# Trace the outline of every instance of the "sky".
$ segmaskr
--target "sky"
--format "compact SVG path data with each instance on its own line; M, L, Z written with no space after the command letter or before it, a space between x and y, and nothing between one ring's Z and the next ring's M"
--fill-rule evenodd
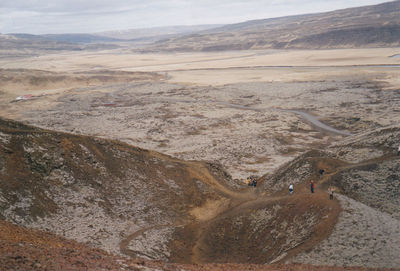
M237 23L255 19L262 19L300 14L330 11L344 8L376 4L385 2L389 0L277 0L0 0L0 33L58 34L63 33L90 33L114 30L121 30L164 26Z

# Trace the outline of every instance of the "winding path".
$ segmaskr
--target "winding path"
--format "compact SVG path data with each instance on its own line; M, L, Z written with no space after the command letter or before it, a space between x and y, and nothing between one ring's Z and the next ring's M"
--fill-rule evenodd
M235 104L223 101L215 100L211 100L201 101L186 99L178 99L172 98L168 99L164 98L162 99L150 99L159 102L172 102L191 103L204 102L208 103L212 103L226 106L232 108L244 110L256 111L257 112L274 111L287 112L296 114L301 116L305 121L310 123L310 124L318 129L331 134L339 135L344 136L349 136L353 134L351 132L339 130L319 121L317 117L300 110L287 109L271 108L261 108L246 106L238 104Z
M325 124L319 121L316 117L309 114L303 111L295 110L281 110L284 111L294 113L299 115L304 119L309 122L313 125L320 129L324 130L324 131L339 135L348 136L352 135L350 132L344 131L339 130Z

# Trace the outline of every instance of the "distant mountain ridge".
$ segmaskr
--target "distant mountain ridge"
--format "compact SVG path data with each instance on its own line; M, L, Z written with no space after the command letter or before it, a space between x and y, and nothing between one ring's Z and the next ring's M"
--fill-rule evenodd
M90 35L77 38L76 36L70 36L50 37L50 38L43 35L19 34L0 34L0 57L4 56L7 57L32 56L44 53L51 53L63 51L74 51L115 49L120 47L119 45L104 41L100 39L96 42L91 43L87 42L82 42L83 39L86 40L92 39Z
M221 27L224 25L216 24L211 25L204 25L182 26L172 26L160 27L144 28L121 30L109 31L94 33L94 35L99 36L112 38L122 40L128 40L139 39L160 37L164 37L174 35L186 34L196 32L208 30Z
M84 33L45 34L39 35L21 33L0 34L0 50L32 50L45 51L82 50L113 49L120 47L120 43L127 43L134 46L145 46L159 41L164 39L178 37L191 33L195 33L199 31L209 30L211 28L221 27L221 25L196 25L192 26L177 26L159 27L144 29L132 29L116 31L110 31L90 34Z
M0 50L24 51L23 53L30 54L35 51L52 51L59 50L78 51L83 49L82 46L72 43L63 42L51 40L45 38L41 36L28 34L9 34L5 35L0 33Z
M89 43L105 43L120 42L124 40L113 38L100 36L92 34L82 34L78 33L76 34L72 33L68 34L49 34L37 35L21 33L12 33L7 35L21 39L48 42L50 41L64 43L76 44Z
M132 29L116 31L109 31L90 34L52 34L42 35L16 34L0 35L0 49L7 50L23 49L44 51L65 50L111 49L120 47L120 45L136 47L142 52L215 51L265 49L318 49L374 47L395 47L400 46L400 0L376 5L345 9L322 13L310 14L255 20L235 24L223 25L204 25L159 27L144 29Z
M47 34L37 35L22 33L10 33L5 36L14 37L18 39L29 40L39 42L47 42L51 41L55 42L76 44L99 43L137 42L141 42L143 41L154 42L163 39L184 35L213 28L221 27L223 25L197 25L193 26L179 26L157 27L145 29L133 29L114 31L110 31L95 33L75 33L53 34Z
M395 47L400 45L400 0L376 5L345 9L330 12L282 17L259 20L254 20L236 24L232 24L186 36L164 40L152 46L149 50L160 51L210 51L233 50L262 49L311 49L334 48L379 47Z

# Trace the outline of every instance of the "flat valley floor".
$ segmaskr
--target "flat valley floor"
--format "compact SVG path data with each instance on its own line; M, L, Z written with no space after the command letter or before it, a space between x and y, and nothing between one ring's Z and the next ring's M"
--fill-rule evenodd
M127 50L92 52L70 52L15 58L0 58L0 78L2 82L0 89L1 116L30 123L44 128L116 139L144 148L162 152L181 159L219 161L239 185L250 175L260 176L268 173L305 151L314 148L322 148L351 134L367 132L379 127L399 123L400 101L400 50L392 48L282 51L278 50L218 52L212 53L138 54ZM314 118L339 132L335 133L313 122L310 118ZM23 95L32 95L18 101L14 99Z

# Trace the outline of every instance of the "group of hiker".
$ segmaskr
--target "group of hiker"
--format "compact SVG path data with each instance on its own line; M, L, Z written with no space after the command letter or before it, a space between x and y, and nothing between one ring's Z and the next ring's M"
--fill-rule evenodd
M251 186L256 187L257 185L257 181L255 177L253 176L251 176L247 178L247 182L248 186ZM329 186L328 191L330 200L333 200L335 190L333 186ZM313 194L315 191L315 184L313 180L311 180L310 183L310 192ZM294 188L293 184L289 184L289 193L291 196L294 192ZM322 178L325 172L325 170L324 169L320 169L318 170L320 178ZM398 147L397 156L400 156L400 146Z
M334 200L333 199L334 192L335 190L333 186L329 186L328 191L330 200ZM310 192L313 194L315 191L315 184L313 180L311 180L310 183ZM291 196L294 192L294 188L293 184L290 184L289 187L289 193ZM320 169L319 172L321 179L325 171L324 169ZM400 153L400 148L399 150L399 155Z
M248 186L251 186L256 187L257 183L257 181L255 177L253 176L251 176L247 178L247 182Z
M331 185L328 189L328 193L329 193L330 200L333 200L334 190L334 189ZM311 181L310 184L310 192L313 194L315 191L315 185L314 181ZM289 187L289 193L291 196L294 192L294 188L293 184L290 184Z
M246 181L248 186L256 187L257 185L257 180L255 176L249 176ZM333 200L334 190L334 189L331 185L328 189L329 196L330 200ZM315 191L315 183L312 179L310 182L310 192L313 194ZM289 193L291 196L294 192L294 186L295 185L291 184L289 186ZM321 179L325 171L324 169L320 169L319 172ZM400 153L400 150L399 151Z

